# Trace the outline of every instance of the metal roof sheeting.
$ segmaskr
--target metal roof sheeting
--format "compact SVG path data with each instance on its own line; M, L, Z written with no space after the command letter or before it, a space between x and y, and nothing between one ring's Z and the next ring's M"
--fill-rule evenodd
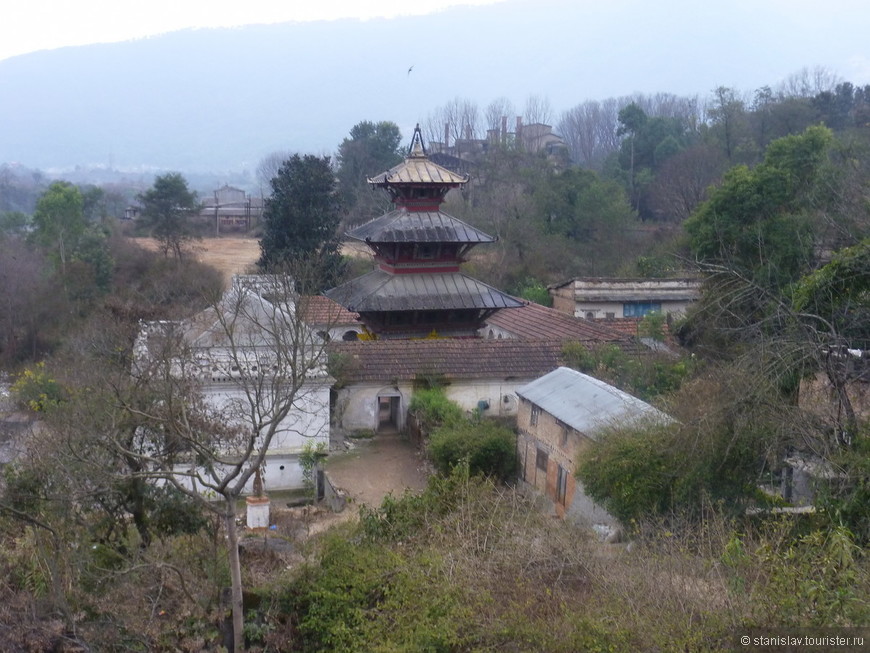
M623 426L648 420L661 424L673 422L672 418L640 399L604 382L566 367L559 368L516 390L519 396L528 400L570 427L594 440L598 431L611 426Z
M400 164L367 180L371 184L381 186L396 184L416 184L420 183L433 184L444 184L454 186L463 184L468 181L468 175L459 175L445 168L434 163L421 153L414 153Z
M459 273L431 273L391 274L380 270L376 270L326 292L326 296L354 312L426 310L515 308L522 306L522 302L488 285Z
M485 243L495 242L496 238L485 233L441 211L419 212L411 212L404 208L398 208L351 231L346 235L357 240L383 243L402 242Z

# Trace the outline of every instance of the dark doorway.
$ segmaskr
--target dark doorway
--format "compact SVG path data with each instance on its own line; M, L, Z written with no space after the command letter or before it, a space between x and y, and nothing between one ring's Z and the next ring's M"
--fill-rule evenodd
M400 396L378 396L378 432L391 431L398 431L400 425L399 420Z

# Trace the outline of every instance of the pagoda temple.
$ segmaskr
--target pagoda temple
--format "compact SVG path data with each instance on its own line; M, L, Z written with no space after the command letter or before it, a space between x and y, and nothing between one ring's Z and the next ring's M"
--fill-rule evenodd
M481 243L493 243L496 239L441 211L440 207L449 190L461 187L468 182L468 175L459 175L432 162L426 155L419 126L415 130L407 157L404 162L368 180L372 186L385 189L392 197L394 210L347 233L347 237L366 243L374 252L376 270L328 291L325 295L358 315L371 334L379 338L474 337L488 316L501 309L522 307L522 302L460 272L460 267L473 247Z

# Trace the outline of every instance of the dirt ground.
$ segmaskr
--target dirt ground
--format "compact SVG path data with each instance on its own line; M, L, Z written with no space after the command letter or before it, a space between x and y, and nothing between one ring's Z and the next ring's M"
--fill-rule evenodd
M401 495L405 489L420 490L425 488L429 473L423 455L404 437L395 433L381 433L369 439L353 440L353 449L344 453L332 453L325 462L325 469L333 484L346 492L352 504L366 504L373 507L378 506L387 494Z
M220 271L228 283L233 275L246 273L256 262L260 255L259 241L253 238L241 237L223 237L219 238L209 238L194 242L193 248L196 259L214 267ZM146 249L157 251L157 242L151 238L133 238L134 242Z
M233 275L247 273L256 262L260 255L259 241L255 238L235 236L233 237L205 238L192 244L196 259L218 269L228 284ZM342 243L341 251L343 255L360 258L371 258L371 252L365 244L353 242ZM141 246L152 251L157 251L157 242L152 238L141 237L132 239Z

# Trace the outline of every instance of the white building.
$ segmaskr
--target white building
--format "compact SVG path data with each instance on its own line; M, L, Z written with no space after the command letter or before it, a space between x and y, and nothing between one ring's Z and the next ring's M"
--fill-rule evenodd
M228 464L215 465L218 474L226 470L251 443L251 434L255 435L251 448L255 455L268 439L263 478L267 490L300 488L304 485L299 457L308 445L329 447L329 390L334 380L327 375L323 350L326 340L306 325L296 309L297 299L286 282L273 277L246 276L234 278L232 287L216 305L182 322L144 323L136 343L134 373L142 372L150 365L169 358L171 375L194 383L203 403L203 408L216 432L214 439L203 438L202 446ZM206 474L206 470L198 468L192 451L189 460L175 468Z

